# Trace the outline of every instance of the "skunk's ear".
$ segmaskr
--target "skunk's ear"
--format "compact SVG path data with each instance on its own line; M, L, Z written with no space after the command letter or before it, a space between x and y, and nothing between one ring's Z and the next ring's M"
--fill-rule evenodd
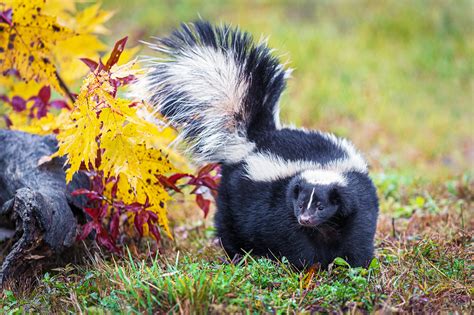
M298 183L294 185L293 188L293 196L296 200L297 199L301 190L301 188L300 183L299 185Z
M338 189L338 187L334 187L329 191L328 198L330 203L334 205L340 205L342 204L342 200L341 195Z
M329 192L328 197L329 202L337 207L339 213L343 216L348 216L353 213L354 209L357 209L355 201L352 197L349 190L348 192L345 187L336 186L332 188Z

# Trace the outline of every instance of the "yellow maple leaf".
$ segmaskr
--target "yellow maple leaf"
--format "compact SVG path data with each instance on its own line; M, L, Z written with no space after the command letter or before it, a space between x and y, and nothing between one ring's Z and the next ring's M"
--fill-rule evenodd
M82 162L86 165L95 161L98 152L100 152L100 163L96 171L102 171L106 178L114 177L119 178L118 195L124 203L134 203L149 204L148 210L157 214L160 224L167 235L171 237L166 211L166 204L170 197L156 176L178 171L171 164L168 153L163 144L172 142L176 134L169 128L160 127L140 116L139 113L148 110L144 104L118 98L114 98L115 90L110 81L122 75L128 75L129 65L112 68L118 73L111 73L105 70L89 74L86 79L69 118L69 122L65 123L58 136L59 144L59 151L55 155L67 155L70 166L66 173L68 181L72 179L72 175L78 170Z
M42 85L34 81L25 82L23 81L19 81L15 80L13 76L8 76L6 78L11 79L10 84L8 87L8 91L10 91L6 94L10 96L10 97L17 96L24 97L22 98L27 99L33 96L37 95L42 86Z
M70 19L71 13L74 13L76 9L76 4L77 0L46 0L44 6L44 10L48 15L57 17L59 22L63 25L68 26L62 23L62 22L66 20ZM16 1L18 0L13 0Z
M90 6L75 15L73 25L75 25L75 30L80 33L85 34L89 33L100 34L107 34L110 32L102 25L106 22L114 15L114 12L101 10L101 3L97 3Z
M168 236L172 238L171 232L169 228L167 216L167 203L171 198L168 193L161 185L158 181L155 175L163 174L169 172L173 168L162 151L155 149L135 149L128 152L134 151L134 159L139 162L140 168L129 168L124 172L120 173L118 189L117 195L126 203L131 203L138 202L143 204L148 200L150 207L146 209L157 214L160 224Z
M0 94L4 94L11 98L14 96L18 96L24 98L22 99L27 99L38 94L38 92L42 86L42 85L34 81L24 82L26 81L19 81L13 76L0 76Z
M104 172L106 176L119 178L117 197L124 202L147 204L147 209L157 214L159 223L168 236L172 237L167 218L167 202L171 197L156 177L177 171L168 157L177 153L166 148L176 136L175 131L164 124L145 119L141 114L151 115L145 104L136 104L128 100L116 98L116 83L122 78L135 74L138 68L135 62L130 62L139 48L122 50L120 61L110 69L87 75L71 112L63 110L58 114L50 113L38 120L32 120L28 116L32 103L28 103L26 111L21 112L7 111L13 123L12 129L42 134L60 131L58 137L59 149L53 156L67 156L66 180L69 182L82 165ZM6 0L5 5L13 10L12 23L0 23L0 71L16 70L23 82L19 82L12 77L1 78L3 92L9 96L20 96L26 99L34 95L43 85L50 85L57 91L63 93L64 83L72 84L89 70L78 60L81 58L97 59L105 46L96 34L106 34L107 30L103 25L114 13L102 10L98 2L77 12L74 0ZM106 186L106 193L111 194L110 187ZM148 227L146 223L143 227L146 234Z
M26 81L34 81L51 85L58 91L62 91L57 76L56 67L53 62L52 47L61 41L76 35L73 31L58 24L55 17L47 15L44 11L44 1L40 0L18 0L14 1L9 1L12 11L12 24L0 23L0 31L1 35L0 48L0 72L6 72L14 68L20 77Z
M109 176L120 178L120 182L118 195L122 197L124 202L130 203L137 202L144 204L147 199L151 206L147 209L154 212L158 215L160 224L169 237L171 237L166 212L166 203L170 198L167 192L158 181L157 176L177 171L170 162L164 150L149 144L151 138L160 133L158 127L138 117L136 107L130 107L130 101L117 99L111 107L102 109L99 119L102 121L102 132L100 138L100 146L102 150L101 163L99 169Z
M100 51L104 50L106 46L95 34L82 34L69 38L59 43L52 49L55 56L55 60L61 74L62 79L69 85L73 85L79 78L83 78L90 70L80 59L81 58L98 59Z
M104 27L104 23L112 17L114 13L110 11L101 10L101 4L97 3L85 8L81 11L75 12L75 9L73 14L61 14L63 17L62 21L65 26L75 31L79 35L67 39L57 44L53 50L56 62L61 72L61 76L68 85L74 84L77 79L85 76L89 70L80 60L80 58L87 58L95 60L99 59L100 53L105 50L106 46L97 36L99 34L105 34L109 31Z
M6 60L0 67L1 71L13 68L19 71L21 78L28 81L34 80L43 84L51 84L58 92L63 93L57 78L57 73L60 73L62 80L68 85L76 84L76 80L87 74L88 68L81 62L80 58L98 59L100 52L105 50L106 46L96 35L108 32L103 24L112 16L113 12L102 10L99 3L87 7L78 12L75 7L75 1L69 0L50 0L46 1L36 0L6 0L5 5L13 10L12 26L5 23L0 23L0 60Z
M89 169L89 165L94 165L96 160L98 147L97 138L100 132L100 122L94 110L95 104L92 99L88 94L87 88L83 88L76 101L73 111L70 113L69 118L60 129L60 133L57 137L59 144L59 150L52 156L66 156L69 167L66 171L66 182L71 181L74 174L79 170L82 163Z

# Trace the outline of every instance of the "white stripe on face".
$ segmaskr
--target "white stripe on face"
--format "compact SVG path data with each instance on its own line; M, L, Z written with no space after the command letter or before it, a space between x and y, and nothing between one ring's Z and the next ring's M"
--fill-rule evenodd
M308 203L307 209L309 209L313 200L314 190L315 192L315 187L313 187L309 202Z

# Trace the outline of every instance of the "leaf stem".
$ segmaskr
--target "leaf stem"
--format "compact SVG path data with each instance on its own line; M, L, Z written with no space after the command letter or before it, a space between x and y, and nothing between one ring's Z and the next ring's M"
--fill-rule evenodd
M60 86L67 95L73 104L74 104L76 99L75 97L66 84L62 78L59 74L57 70L56 69L55 74Z

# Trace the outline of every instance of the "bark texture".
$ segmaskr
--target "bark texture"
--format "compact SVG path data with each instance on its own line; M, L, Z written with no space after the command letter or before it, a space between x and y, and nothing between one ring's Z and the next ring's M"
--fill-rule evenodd
M51 259L56 260L67 249L74 244L78 228L78 220L84 217L82 211L83 199L70 196L70 192L77 188L88 187L89 183L86 175L76 176L70 184L66 186L63 157L41 163L57 150L57 142L54 136L39 136L16 131L0 130L0 252L4 258L0 270L0 287L8 279L20 279L26 272L39 267Z

